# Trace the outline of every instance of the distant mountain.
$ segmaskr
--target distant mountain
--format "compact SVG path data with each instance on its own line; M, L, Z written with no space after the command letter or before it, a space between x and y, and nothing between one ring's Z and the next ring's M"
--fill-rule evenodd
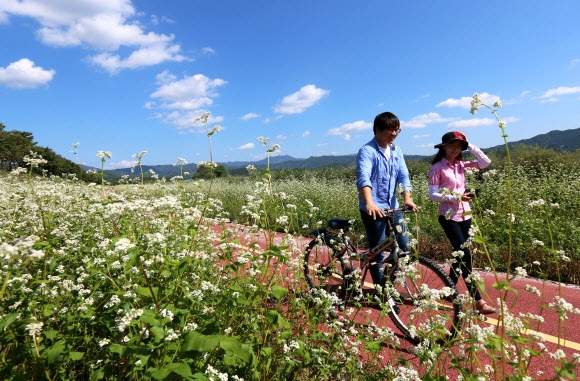
M544 148L552 149L556 151L568 151L572 152L580 149L580 128L565 130L554 130L547 133L538 135L528 139L525 139L514 142L507 142L511 149L519 145L536 146ZM500 149L506 149L504 144L485 149L485 151Z
M270 170L295 168L300 169L313 169L331 166L354 166L356 162L356 154L348 155L311 157L304 159L283 155L270 157ZM508 143L511 148L521 145L535 146L552 149L559 151L574 151L580 149L580 128L561 131L557 129L531 138ZM253 165L259 169L267 169L268 159L264 159L257 161L238 161L217 163L225 165L229 172L237 174L243 173L248 165ZM148 172L152 170L161 178L169 178L180 175L180 168L172 165L165 165L147 166L143 165L143 171ZM107 179L119 179L124 175L128 175L132 178L140 176L138 167L132 173L130 168L105 170ZM197 164L188 164L183 166L183 173L188 172L187 178L197 171ZM415 155L404 155L407 161L431 158L432 155L425 156ZM505 144L483 149L486 152L494 150L505 149Z

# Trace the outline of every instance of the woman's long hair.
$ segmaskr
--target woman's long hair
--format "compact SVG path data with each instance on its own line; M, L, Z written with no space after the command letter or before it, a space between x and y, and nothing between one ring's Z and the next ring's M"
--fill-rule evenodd
M443 158L446 156L445 150L443 148L439 148L439 150L432 160L431 163L433 165L438 162ZM461 152L457 155L456 160L463 160L462 152Z

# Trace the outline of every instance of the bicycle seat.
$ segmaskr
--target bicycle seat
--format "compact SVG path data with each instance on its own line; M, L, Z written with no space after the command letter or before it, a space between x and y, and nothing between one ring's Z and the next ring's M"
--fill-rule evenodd
M351 226L351 224L349 220L341 218L333 218L328 221L328 226L333 229L343 229Z

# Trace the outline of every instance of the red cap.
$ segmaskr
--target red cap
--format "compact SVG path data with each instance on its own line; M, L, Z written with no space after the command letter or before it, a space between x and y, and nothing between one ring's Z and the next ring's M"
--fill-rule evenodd
M442 143L440 144L435 145L434 148L441 148L442 146L450 143L457 140L462 142L462 150L466 150L468 146L468 142L466 137L463 133L455 131L451 132L449 132L443 135L442 138Z

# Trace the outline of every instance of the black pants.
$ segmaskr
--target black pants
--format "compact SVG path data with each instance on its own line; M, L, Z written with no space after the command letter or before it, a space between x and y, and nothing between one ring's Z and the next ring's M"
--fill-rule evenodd
M459 251L460 249L464 253L462 258L456 258L459 263L452 264L449 276L456 285L460 275L463 275L464 280L471 274L473 267L473 256L468 247L461 247L469 239L469 230L471 226L471 219L459 222L446 219L445 216L440 215L438 220L444 231L447 237L451 243L454 251ZM466 282L471 296L477 301L481 300L481 296L476 285L473 281L471 282ZM456 270L459 267L461 274Z

